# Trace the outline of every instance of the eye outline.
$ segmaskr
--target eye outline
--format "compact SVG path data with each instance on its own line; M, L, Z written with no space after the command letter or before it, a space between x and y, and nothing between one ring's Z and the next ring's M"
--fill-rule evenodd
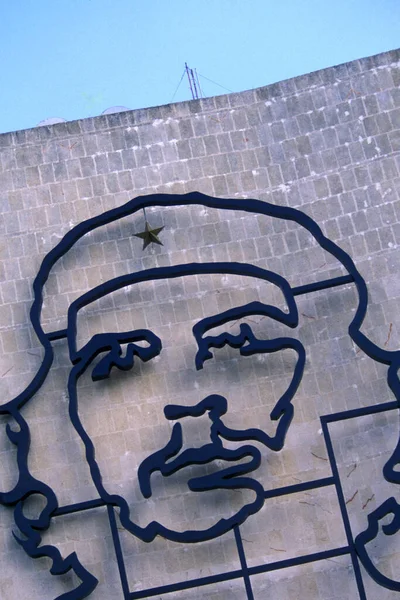
M144 363L159 355L162 349L162 343L160 338L151 331L146 329L142 329L125 332L95 334L87 343L76 355L74 362L76 364L80 363L81 370L86 368L100 353L107 352L107 353L94 368L92 372L92 381L99 381L109 378L112 368L115 367L126 372L134 367L134 357L138 356ZM122 356L122 344L128 344L127 350L125 356ZM145 347L134 344L140 341L146 341L149 345Z
M229 333L225 332L217 336L202 336L210 329L221 326L233 320L237 320L254 315L259 315L270 318L274 321L281 323L293 329L297 327L299 323L297 307L295 301L289 302L290 298L286 300L289 307L289 312L285 312L275 306L256 301L251 302L245 305L233 308L213 316L207 317L199 321L193 326L192 331L197 343L198 349L195 360L196 370L202 370L205 361L213 358L213 354L209 350L210 347L221 348L227 344L234 348L242 348L247 340L247 349L255 343L262 343L254 335L250 326L246 324L241 324L240 329L240 333L236 336ZM240 354L247 355L241 349Z
M201 343L195 357L196 370L203 370L204 362L213 358L213 354L210 352L210 348L216 348L220 349L227 345L238 350L239 347L241 350L247 341L250 346L256 339L250 326L244 322L240 326L240 332L236 335L225 331L216 336L208 336L204 338L201 338Z
M260 339L255 336L251 326L246 323L242 323L238 334L233 334L225 331L216 336L208 336L201 339L201 344L196 354L195 360L196 370L203 370L204 362L215 357L209 348L215 348L220 349L227 345L236 349L240 349L240 355L245 357L257 354L268 354L287 349L293 349L299 353L297 340L294 338L282 336L271 339Z

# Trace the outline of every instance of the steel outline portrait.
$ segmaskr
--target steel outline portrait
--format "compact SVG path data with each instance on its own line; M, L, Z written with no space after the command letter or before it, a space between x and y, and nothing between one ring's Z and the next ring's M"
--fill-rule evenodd
M215 263L187 264L149 269L110 280L84 294L71 304L68 311L68 331L71 362L77 364L71 371L69 382L70 413L71 419L85 445L86 455L97 490L104 501L118 506L120 510L120 519L125 528L144 541L152 541L156 535L178 542L194 543L214 538L239 525L249 516L261 508L263 504L264 489L254 479L241 477L255 469L260 465L260 454L256 447L249 445L243 446L233 451L222 446L221 438L231 441L256 441L275 451L281 450L293 416L292 399L300 383L305 363L305 350L297 339L282 337L271 340L257 340L248 325L242 323L239 335L227 333L209 337L203 335L211 328L255 314L265 316L291 327L298 326L298 315L296 305L289 285L281 276L253 265L230 262ZM167 446L146 459L139 467L139 483L144 497L151 497L150 474L157 470L166 476L171 475L189 465L210 463L215 460L237 461L247 457L252 457L249 463L234 466L197 481L189 480L189 488L193 491L209 491L213 489L252 489L256 495L255 500L228 519L222 519L212 527L199 531L193 530L180 532L167 528L155 521L143 530L130 520L128 504L121 498L108 494L101 482L100 470L95 459L95 449L79 418L77 390L77 380L99 353L107 351L107 355L93 370L92 379L106 379L109 375L113 365L125 370L133 366L133 361L129 359L129 355L140 354L143 361L160 354L162 343L150 330L138 330L133 332L96 334L78 353L76 349L77 312L91 302L123 287L144 281L149 281L194 275L219 273L250 276L277 285L284 295L288 308L287 313L273 306L258 302L253 302L231 309L212 317L202 319L192 328L198 349L195 360L198 371L212 356L209 348L226 345L240 349L240 354L246 356L276 352L286 348L294 350L298 357L290 385L276 404L271 414L272 420L279 421L275 436L270 436L260 429L233 430L223 425L221 418L226 411L226 399L214 394L202 400L196 407L167 405L164 409L166 418L175 420L188 416L200 416L207 411L212 422L211 431L211 442L200 449L187 450L173 462L166 463L166 459L172 459L182 447L180 423L176 423ZM128 358L124 357L121 364L119 342L128 342ZM129 343L140 340L150 343L145 349Z
M14 521L25 538L14 535L30 557L47 556L53 560L52 574L61 574L73 570L83 583L63 598L79 600L90 595L98 581L83 567L75 553L64 559L55 546L41 546L41 532L49 527L52 517L60 511L55 493L49 486L35 478L29 471L28 460L30 441L29 426L19 410L33 397L43 384L52 365L54 355L52 341L67 337L72 365L69 383L71 420L85 445L88 464L103 505L119 508L121 521L127 529L145 541L151 541L157 534L175 541L195 542L213 538L241 524L250 514L254 514L263 504L263 490L255 485L256 501L234 517L231 522L220 522L211 530L202 532L188 531L182 536L155 523L145 532L130 526L129 509L121 497L109 495L103 487L92 444L80 422L73 390L77 380L88 364L101 352L108 351L108 361L99 363L94 377L98 380L107 378L112 368L129 369L135 356L148 361L152 352L161 352L160 339L155 339L151 352L135 344L149 334L143 331L120 334L103 334L79 351L76 346L76 314L85 304L133 282L168 277L177 277L187 274L216 273L250 274L272 282L283 292L289 311L285 313L271 306L247 305L238 318L250 315L256 310L292 327L297 326L298 318L294 296L347 283L354 283L358 294L358 306L347 331L355 344L371 358L388 366L388 384L398 402L400 395L399 372L400 352L378 347L360 331L367 310L368 296L366 284L349 255L324 236L320 228L312 219L296 209L273 205L256 200L218 199L193 192L182 196L157 194L136 198L121 206L81 223L69 231L43 261L33 285L34 299L30 314L32 326L44 350L42 365L26 389L15 398L0 407L0 414L12 417L20 429L16 431L7 425L7 437L17 448L18 482L11 491L0 493L0 502L5 505L15 505ZM68 329L45 333L40 322L44 286L54 265L83 236L99 227L135 213L143 208L192 205L253 213L296 222L310 233L321 247L337 259L345 268L349 275L292 289L285 279L267 270L241 263L209 263L187 264L148 270L139 274L124 275L104 283L78 298L68 309ZM369 515L369 528L355 539L354 548L366 569L376 582L392 590L400 591L400 583L383 576L369 558L364 546L378 533L378 522L385 516L393 514L392 526L386 529L390 536L400 529L400 507L392 497ZM240 335L216 339L203 338L209 327L205 322L201 328L193 331L199 346L198 369L209 357L211 348L227 344L246 352L272 352L282 348L293 348L293 338L281 338L273 345L261 345L246 326L242 325ZM203 465L213 458L221 435L234 436L239 440L260 439L257 433L246 431L235 434L224 428L220 418L226 409L223 398L209 396L201 406L194 407L199 415L206 410L213 414L214 430L208 456L205 448L203 458L188 454L178 468L197 460ZM269 446L273 451L281 449L293 414L291 400L301 380L305 357L299 345L295 349L298 354L297 368L288 393L277 407L273 417L283 423L279 435ZM150 481L151 473L162 469L167 459L175 455L180 444L179 428L175 424L170 444L141 464L140 484L144 497L151 493ZM259 458L253 445L245 448L252 461L241 470L231 466L214 480L208 479L205 485L224 486L228 488L251 486L250 477L242 477L256 468ZM23 512L24 501L35 493L45 497L46 505L37 519L30 519ZM400 461L400 441L383 470L384 478L391 483L400 483L400 474L396 468ZM166 417L176 419L185 414L183 407L175 406L166 411ZM129 359L122 359L119 346L122 341L129 344L130 352ZM233 315L226 313L216 325L222 324ZM234 456L224 456L225 460L234 460Z

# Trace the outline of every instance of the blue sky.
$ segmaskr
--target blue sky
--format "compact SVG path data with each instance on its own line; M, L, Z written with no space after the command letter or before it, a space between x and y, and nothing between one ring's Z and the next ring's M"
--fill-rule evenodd
M242 91L340 63L400 47L400 0L283 0L279 2L266 0L2 0L0 8L0 132L34 127L45 118L60 117L70 120L97 115L110 106L122 105L132 109L158 105L191 99L186 77L174 95L186 62L198 71L204 96L212 96L227 92L209 79L232 91Z

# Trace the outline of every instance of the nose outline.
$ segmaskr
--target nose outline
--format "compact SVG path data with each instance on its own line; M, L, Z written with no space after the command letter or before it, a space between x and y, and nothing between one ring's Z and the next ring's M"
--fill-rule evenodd
M164 415L169 420L178 420L182 418L191 416L194 417L198 417L203 415L209 410L209 417L213 422L227 412L227 407L228 407L226 398L218 394L211 394L193 406L169 404L164 407Z
M225 460L229 462L240 460L246 456L251 456L250 462L225 468L211 475L202 476L189 480L188 484L190 491L205 491L221 487L234 488L236 484L228 484L229 481L255 470L261 465L261 453L254 445L243 445L233 450L223 446L220 433L224 427L220 417L227 412L227 399L218 394L211 394L193 406L173 405L164 406L164 413L167 419L174 420L190 416L195 417L201 416L208 411L211 422L210 442L198 448L188 448L178 455L183 446L182 437L182 427L180 423L175 423L169 441L165 447L144 459L138 469L138 477L142 495L148 499L152 494L150 480L152 472L158 471L165 476L170 476L188 466L207 464L219 459ZM241 479L241 488L245 482L257 482L248 478ZM254 487L253 483L250 487Z

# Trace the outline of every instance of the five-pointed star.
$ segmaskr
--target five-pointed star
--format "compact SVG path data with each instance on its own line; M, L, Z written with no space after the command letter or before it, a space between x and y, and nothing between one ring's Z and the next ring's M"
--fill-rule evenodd
M159 228L151 229L149 223L145 220L145 229L142 233L133 234L137 237L143 239L143 251L149 244L153 243L163 245L161 241L159 240L158 235L162 230L164 226Z

